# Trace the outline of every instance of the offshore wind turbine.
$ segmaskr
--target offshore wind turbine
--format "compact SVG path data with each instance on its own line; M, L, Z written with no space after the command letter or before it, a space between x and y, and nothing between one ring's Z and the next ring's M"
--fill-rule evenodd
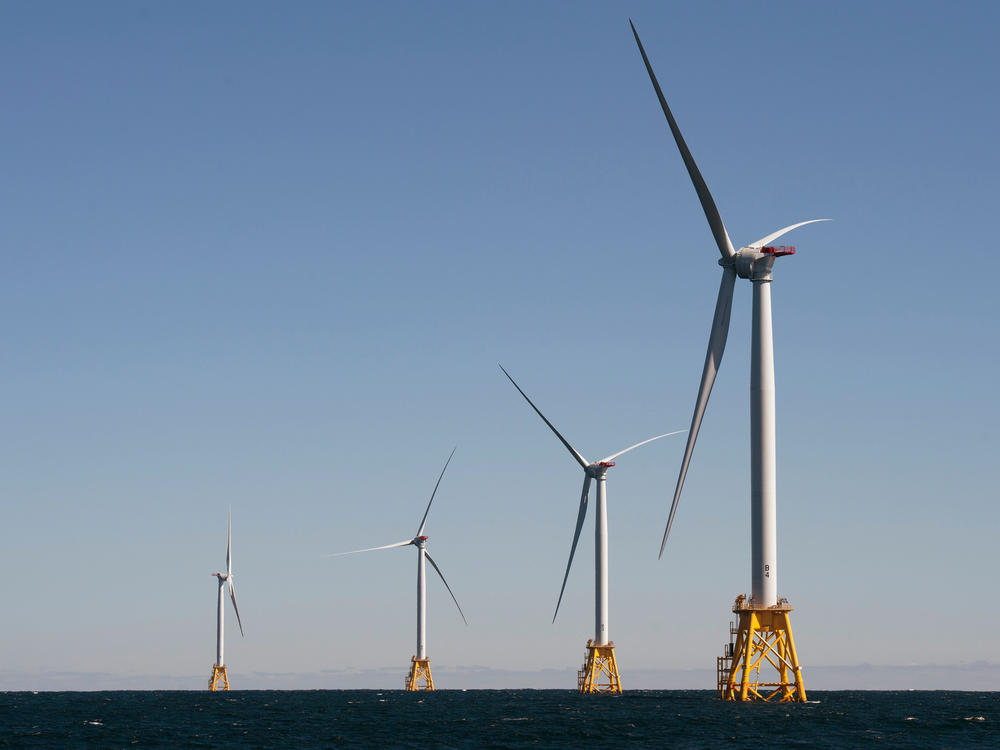
M567 566L552 621L555 622L588 508L590 484L593 480L597 480L597 505L595 527L595 616L594 637L587 642L587 660L578 674L578 690L582 693L621 693L622 689L614 650L615 644L609 640L608 524L607 519L606 471L615 465L614 459L636 448L659 439L685 431L681 430L652 437L594 462L589 462L572 446L543 414L505 369L499 365L504 374L580 465L584 472L583 486L576 524Z
M416 534L413 538L382 546L326 555L330 557L408 546L414 546L417 550L417 632L416 654L411 658L411 664L405 687L406 691L435 690L426 649L426 603L425 560L430 563L444 584L460 613L464 622L468 625L467 621L455 596L438 566L426 550L426 543L429 537L423 534L430 508L447 467L457 448L457 445L449 456L439 476Z
M218 578L217 631L217 656L209 682L209 691L230 690L224 658L224 629L225 589L228 585L229 592L242 636L244 635L236 600L232 567L231 544L231 508L230 506L227 537L226 572L211 574Z
M722 277L704 365L688 437L659 554L663 553L675 514L694 447L727 340L736 276L753 283L750 389L751 432L750 439L751 477L751 597L738 596L732 610L740 617L737 630L730 626L731 641L717 665L719 697L729 700L807 700L792 634L787 599L777 597L775 391L771 299L772 270L776 258L794 254L795 248L775 247L770 243L798 227L829 219L817 219L791 224L735 251L720 213L674 119L633 23L629 22L652 85L700 201L721 256ZM779 682L760 682L760 666L770 664L778 671Z

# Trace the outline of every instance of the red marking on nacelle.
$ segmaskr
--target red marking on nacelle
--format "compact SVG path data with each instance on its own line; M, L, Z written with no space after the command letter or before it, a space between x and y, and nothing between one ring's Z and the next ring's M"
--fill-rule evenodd
M417 539L424 541L428 540L430 538L427 536L418 536Z
M615 462L614 461L608 462L603 461L598 463L598 465L606 468L615 466Z
M794 246L766 246L760 249L762 253L771 254L778 258L786 255L793 255L796 251Z

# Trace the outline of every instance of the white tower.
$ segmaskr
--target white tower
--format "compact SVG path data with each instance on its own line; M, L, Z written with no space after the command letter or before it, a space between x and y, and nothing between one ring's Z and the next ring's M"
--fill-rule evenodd
M423 535L428 513L444 474L457 447L451 453L440 474L429 501L416 535L411 539L384 546L334 554L325 556L340 556L362 552L379 550L407 546L417 547L417 626L416 651L411 660L411 665L406 681L406 691L424 690L435 690L426 650L426 587L425 560L431 564L443 582L457 607L464 622L468 624L454 594L447 583L440 569L426 550L427 536Z
M217 573L211 574L218 578L217 619L217 657L209 681L209 691L230 690L224 658L224 628L225 590L227 584L242 637L243 631L236 600L232 569L231 546L231 509L230 507L227 537L226 573Z
M555 622L586 514L591 480L597 480L597 504L595 528L595 614L594 637L588 640L586 661L578 674L578 688L580 693L621 693L621 684L614 650L615 646L609 635L608 528L606 489L606 475L609 468L615 466L614 459L638 447L670 435L680 434L683 430L663 434L638 443L598 461L590 463L567 441L540 411L505 369L500 365L501 370L539 416L579 463L585 474L577 521L567 566L552 622Z
M722 276L709 343L691 425L660 552L662 558L695 443L726 344L736 276L751 281L753 292L750 388L751 528L751 597L738 596L733 610L741 618L736 640L719 661L719 693L724 699L754 699L805 700L805 693L788 617L791 608L777 594L775 399L771 296L772 269L776 258L794 253L794 248L775 247L770 244L789 231L824 219L800 222L781 229L735 251L719 211L671 113L633 24L632 30L657 97L698 196L721 255ZM762 682L759 677L760 665L765 662L773 664L779 672L780 682Z

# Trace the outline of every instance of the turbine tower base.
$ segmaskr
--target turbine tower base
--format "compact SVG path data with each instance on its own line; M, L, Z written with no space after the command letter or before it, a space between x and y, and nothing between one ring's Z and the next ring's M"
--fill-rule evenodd
M593 643L592 639L588 639L586 661L578 672L578 692L582 694L587 693L597 693L622 694L622 689L614 650L615 646L613 641L601 646Z
M806 694L789 621L789 612L793 610L782 597L774 607L758 607L741 595L736 598L732 611L740 617L738 625L730 624L730 641L723 656L717 658L717 687L719 699L729 701L806 702ZM773 681L765 681L771 668L778 674L770 676ZM765 677L761 676L761 667L765 667Z
M435 690L428 658L420 659L413 655L409 673L407 677L405 691L417 691L426 690L431 691Z
M230 691L226 668L225 666L213 665L212 675L210 676L208 689L212 692L221 690Z

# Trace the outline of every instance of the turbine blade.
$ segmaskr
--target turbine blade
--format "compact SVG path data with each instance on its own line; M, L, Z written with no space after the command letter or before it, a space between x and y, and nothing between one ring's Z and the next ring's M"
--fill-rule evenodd
M346 552L324 554L323 557L328 557L341 556L363 552L387 549L405 546L412 544L412 540L407 540L384 546L363 549Z
M582 528L586 515L588 504L589 488L591 481L591 476L587 474L584 481L583 486L577 521L568 562L562 585L552 621L554 624L559 609L572 563L575 553Z
M422 535L429 510L441 481L451 459L457 449L457 446L454 447L448 458L440 474L431 496L427 507L416 536Z
M460 613L465 624L468 625L468 623L455 596L443 575L440 569L428 553L424 550L425 556L437 573L446 587Z
M716 306L715 313L697 398L683 458L666 527L658 557L662 556L676 511L689 463L709 398L724 352L728 334L735 280L736 276L734 267L724 267Z
M231 577L226 580L228 580L230 595L237 618L238 624L241 632L241 636L245 637L236 600L235 590L233 580Z
M601 460L601 462L609 462L622 455L636 448L661 438L686 432L688 430L678 430L650 438L611 455Z
M783 228L758 240L747 247L751 249L757 250L769 244L781 236L799 227L813 223L831 221L831 219L818 219L800 222Z
M691 179L693 183L719 250L724 258L732 257L735 252L719 212L703 178L687 146L662 92L634 25L631 20L629 22L649 76Z
M570 445L567 441L552 424L541 412L505 369L502 365L498 363L500 368L533 409L538 414L584 469L588 468L588 463L584 457Z
M231 574L232 570L231 559L231 505L229 511L228 529L227 538L227 548L226 561L227 575Z

